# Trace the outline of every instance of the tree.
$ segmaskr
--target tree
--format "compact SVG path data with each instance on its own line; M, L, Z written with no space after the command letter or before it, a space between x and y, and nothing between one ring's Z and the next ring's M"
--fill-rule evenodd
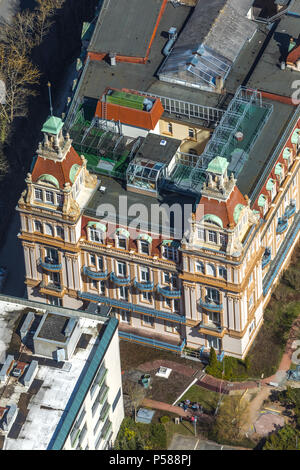
M214 428L214 432L217 440L222 441L238 441L241 436L241 432L243 423L245 422L245 418L248 410L248 406L246 402L239 396L231 396L223 399L223 402L220 407L215 423Z
M145 390L137 383L130 381L126 381L123 388L124 388L124 392L129 398L134 410L134 420L136 423L136 418L137 410L145 396Z
M66 0L36 0L37 4L35 11L36 15L36 21L37 43L41 44L45 36L49 31L53 23L52 18L56 11L56 10L61 9Z
M4 142L6 139L9 131L9 127L17 117L23 117L27 115L27 103L29 96L33 96L37 94L33 88L39 81L40 74L37 68L31 62L27 56L16 55L13 50L4 47L0 45L0 78L5 84L6 92L5 99L5 103L0 104L0 141Z
M291 426L287 425L282 428L268 437L266 442L262 450L299 450L300 446L300 433Z

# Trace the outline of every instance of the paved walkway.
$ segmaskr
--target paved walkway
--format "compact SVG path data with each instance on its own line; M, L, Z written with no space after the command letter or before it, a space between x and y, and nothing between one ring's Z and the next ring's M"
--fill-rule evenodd
M298 339L300 327L300 316L294 323L293 323L286 346L285 352L282 358L277 372L272 376L255 381L239 382L229 382L204 374L199 368L198 371L191 367L182 364L167 360L156 360L141 364L137 369L147 372L158 369L162 366L168 367L186 376L193 377L199 377L196 383L198 385L209 390L221 393L228 394L232 391L239 390L253 389L262 386L269 386L270 382L282 384L286 381L286 373L289 369L291 365L291 359L293 351L292 345L294 340Z
M145 397L142 403L142 406L145 406L154 409L166 411L166 412L176 414L187 419L191 418L193 416L197 416L202 419L200 420L203 421L210 421L214 418L203 413L192 411L191 409L187 409L187 411L184 411L182 407L177 406L173 406L166 403L146 398Z

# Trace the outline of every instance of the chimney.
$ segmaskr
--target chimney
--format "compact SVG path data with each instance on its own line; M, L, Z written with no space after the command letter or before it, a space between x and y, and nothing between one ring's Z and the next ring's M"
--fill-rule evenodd
M116 53L109 53L110 65L112 66L116 66Z

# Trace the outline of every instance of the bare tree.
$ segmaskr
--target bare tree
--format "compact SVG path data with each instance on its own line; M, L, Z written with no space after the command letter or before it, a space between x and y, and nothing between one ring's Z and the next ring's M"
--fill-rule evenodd
M35 11L36 17L36 21L37 43L40 44L51 27L53 23L52 17L58 9L62 8L66 0L37 0L37 5Z
M39 81L40 73L36 67L31 62L27 56L16 55L14 51L0 44L0 79L4 82L6 91L5 96L5 102L0 105L0 133L0 141L4 142L8 134L8 130L13 121L17 117L23 117L27 115L27 102L29 96L33 96L37 93L33 88Z
M136 422L136 420L137 410L143 400L145 396L145 390L143 387L136 383L131 381L126 381L124 385L124 393L128 396L131 403L134 409L134 418Z

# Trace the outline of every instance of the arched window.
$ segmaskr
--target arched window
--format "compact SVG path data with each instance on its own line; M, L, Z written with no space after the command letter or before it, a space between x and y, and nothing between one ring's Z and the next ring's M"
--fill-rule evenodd
M42 233L42 225L40 221L36 220L34 222L34 231Z
M220 268L219 266L219 276L226 280L227 280L227 269L225 267L221 266Z
M58 226L56 228L56 236L63 239L64 237L64 231L62 227Z
M45 230L45 234L51 236L53 236L53 228L50 224L46 223L45 224L44 226Z
M207 264L207 269L206 271L207 275L214 276L216 276L216 270L214 266L215 265L209 264Z

